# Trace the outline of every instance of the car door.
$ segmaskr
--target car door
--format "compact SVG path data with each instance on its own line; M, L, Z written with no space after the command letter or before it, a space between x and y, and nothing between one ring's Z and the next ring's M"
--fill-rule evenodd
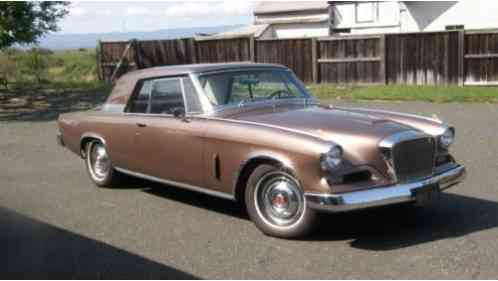
M193 119L185 118L186 110L184 94L185 80L189 77L172 77L152 80L146 114L138 114L133 116L136 127L133 149L140 166L136 168L138 172L153 177L192 185L201 186L204 178L203 163L203 148L202 127L200 122Z

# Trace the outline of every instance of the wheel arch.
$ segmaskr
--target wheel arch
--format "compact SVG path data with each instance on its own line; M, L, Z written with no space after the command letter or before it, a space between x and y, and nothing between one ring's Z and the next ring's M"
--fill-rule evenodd
M254 170L259 166L263 164L267 164L277 166L294 176L296 175L291 161L287 158L283 156L270 152L259 152L250 154L247 159L242 162L239 169L236 178L235 176L234 190L233 194L236 201L243 202L244 194L246 186L247 181Z
M82 135L80 139L80 147L79 145L80 156L83 158L87 157L86 156L85 152L86 154L85 148L88 143L93 140L97 140L101 142L106 146L107 146L107 144L104 138L100 135L96 133L86 133Z

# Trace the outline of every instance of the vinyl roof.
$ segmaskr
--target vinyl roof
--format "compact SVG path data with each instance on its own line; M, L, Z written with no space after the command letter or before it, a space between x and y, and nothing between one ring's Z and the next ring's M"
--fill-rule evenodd
M177 75L192 73L196 73L226 70L241 68L260 67L275 68L287 68L281 65L275 64L258 63L246 62L236 62L234 63L217 63L195 64L191 64L168 66L164 66L148 68L127 73L123 77L131 76L138 77L138 79L144 79L154 77Z
M112 92L107 101L107 103L121 104L125 104L128 98L138 81L144 79L155 78L169 76L183 75L191 73L198 73L218 71L229 70L241 70L255 68L273 68L288 69L284 66L276 64L270 64L246 62L239 62L235 63L222 63L200 64L165 66L142 69L143 70L132 71L127 73L118 79Z

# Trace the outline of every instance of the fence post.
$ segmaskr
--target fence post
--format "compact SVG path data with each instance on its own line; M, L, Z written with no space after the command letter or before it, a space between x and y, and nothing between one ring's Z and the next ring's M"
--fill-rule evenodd
M97 44L96 53L96 58L97 72L97 76L100 81L101 81L105 78L103 76L104 74L102 62L102 44L101 40L98 40Z
M465 50L465 32L464 30L460 30L458 34L458 85L461 87L465 86L464 85L465 79L464 75L465 75L464 67L465 67L464 63L465 57L464 48Z
M311 41L311 46L312 50L311 54L312 58L311 57L312 71L312 79L315 84L319 83L318 70L318 53L317 55L318 49L317 40L316 38L312 38Z
M255 42L255 40L254 36L250 36L249 39L249 51L250 61L255 62L256 62Z
M380 80L382 84L386 85L387 83L387 77L386 58L386 35L381 35L379 39L380 60L379 72L380 76Z
M133 49L135 53L134 59L135 61L135 65L136 69L141 69L142 67L142 59L140 50L139 41L136 39L134 39L132 40L133 44Z
M193 64L198 63L198 62L197 44L195 38L190 38L192 39L188 39L188 41L190 52L192 56L191 60Z
M132 45L132 41L130 41L127 45L124 51L121 56L120 60L116 66L115 67L110 79L110 82L114 83L120 69L124 61L125 61L129 51Z

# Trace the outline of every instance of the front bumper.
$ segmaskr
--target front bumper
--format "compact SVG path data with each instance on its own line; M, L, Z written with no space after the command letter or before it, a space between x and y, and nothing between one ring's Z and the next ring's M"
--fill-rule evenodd
M444 190L464 180L466 175L466 171L464 166L459 165L450 169L422 180L415 182L395 185L354 192L337 194L328 194L306 193L305 197L310 208L322 211L335 212L343 212L382 206L416 201L416 191L427 186L438 184L440 190Z

